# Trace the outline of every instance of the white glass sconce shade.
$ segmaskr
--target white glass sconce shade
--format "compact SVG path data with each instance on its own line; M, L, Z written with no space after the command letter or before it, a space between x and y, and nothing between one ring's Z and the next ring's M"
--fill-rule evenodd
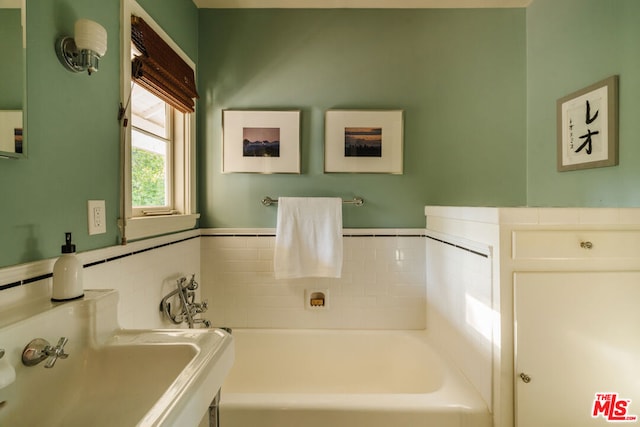
M56 53L63 66L68 70L74 72L78 72L87 71L89 75L98 71L99 59L107 52L107 32L101 25L93 21L86 19L80 19L75 23L74 30L74 38L68 37L61 37L56 42Z
M104 56L107 50L107 33L104 27L97 23L97 22L86 19L80 19L75 22L74 33L75 43L78 50L89 50L94 52L100 57Z

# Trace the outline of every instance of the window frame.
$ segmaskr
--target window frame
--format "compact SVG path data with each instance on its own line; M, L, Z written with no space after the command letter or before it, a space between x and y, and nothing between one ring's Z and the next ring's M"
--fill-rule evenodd
M171 38L135 0L121 0L121 97L124 108L122 123L126 121L129 125L121 127L121 200L119 224L122 242L190 229L196 227L196 222L200 215L196 211L196 187L195 183L196 171L195 146L196 112L184 114L172 107L173 122L171 127L174 139L172 157L172 165L173 175L171 185L173 189L173 200L172 213L163 214L156 209L155 215L147 215L132 207L131 172L131 136L132 130L131 109L127 102L130 98L132 88L131 67L131 15L137 15L144 19L196 73L196 65Z
M174 178L174 154L176 150L176 141L179 141L183 136L176 133L174 123L178 120L184 120L184 118L176 114L174 108L163 100L165 107L165 125L166 136L159 135L147 129L141 128L134 125L132 120L130 121L131 131L140 133L163 142L167 145L166 160L166 189L165 199L167 203L163 206L134 206L132 201L132 216L136 217L161 214L175 210L174 198L174 189L177 183ZM133 113L133 94L131 100L131 109ZM146 90L144 87L138 87L142 90Z

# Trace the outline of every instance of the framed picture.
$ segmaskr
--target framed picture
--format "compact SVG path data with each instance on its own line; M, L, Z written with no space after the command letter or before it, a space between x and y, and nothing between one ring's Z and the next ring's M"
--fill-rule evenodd
M328 110L325 117L325 172L383 173L396 174L403 174L403 110Z
M564 171L618 165L618 76L613 76L557 100L557 165L558 171Z
M242 172L255 173L300 173L300 111L259 111L223 110L223 158L222 173Z

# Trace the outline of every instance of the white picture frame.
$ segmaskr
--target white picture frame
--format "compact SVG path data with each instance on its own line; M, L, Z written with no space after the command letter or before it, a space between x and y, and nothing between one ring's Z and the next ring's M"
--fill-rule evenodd
M403 110L328 110L325 114L325 150L324 169L325 173L376 173L403 174Z
M300 111L296 110L288 111L269 111L223 110L223 140L222 173L260 173L264 174L281 173L300 174Z

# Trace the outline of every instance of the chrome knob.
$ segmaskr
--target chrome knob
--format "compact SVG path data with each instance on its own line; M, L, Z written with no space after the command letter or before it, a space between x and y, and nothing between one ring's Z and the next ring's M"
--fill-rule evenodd
M589 241L582 241L584 242L580 242L580 247L584 249L592 249L593 247L593 243Z
M530 383L531 381L531 377L524 373L520 373L519 376L524 383Z

